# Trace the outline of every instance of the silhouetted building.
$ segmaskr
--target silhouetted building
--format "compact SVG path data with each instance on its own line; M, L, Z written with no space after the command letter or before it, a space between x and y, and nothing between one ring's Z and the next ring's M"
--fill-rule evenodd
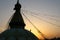
M9 27L11 28L5 31L0 34L0 40L38 40L38 39L34 34L29 31L25 29L24 29L26 24L25 24L21 14L21 3L20 5L19 0L17 0L17 2L14 9L15 11L15 12L12 17L9 23Z

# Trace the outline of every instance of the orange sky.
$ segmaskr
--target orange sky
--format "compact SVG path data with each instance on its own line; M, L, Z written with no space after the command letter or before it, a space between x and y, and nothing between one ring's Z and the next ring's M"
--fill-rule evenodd
M30 18L32 23L36 26L37 29L43 33L46 38L58 37L60 36L59 33L60 35L59 29L60 31L60 28L53 25L45 22L41 20L39 20L31 16L28 18ZM43 39L42 35L37 31L31 23L29 23L29 22L23 15L24 20L26 24L26 27L25 28L30 31L31 29L31 32L35 34L38 38ZM7 24L9 19L9 18L5 20L7 21L3 21L0 26L1 27L0 30L1 32L8 28L8 25ZM28 16L29 16L29 15L28 14ZM51 37L51 36L52 36L53 37Z

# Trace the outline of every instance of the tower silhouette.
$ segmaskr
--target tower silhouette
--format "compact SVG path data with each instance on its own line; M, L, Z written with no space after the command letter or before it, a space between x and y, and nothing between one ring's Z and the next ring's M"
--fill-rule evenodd
M20 28L24 29L25 25L24 21L21 14L21 3L20 5L19 0L17 0L17 4L16 2L14 10L16 10L13 16L12 17L12 18L9 24L10 28Z
M14 7L15 12L12 17L9 23L9 27L11 28L6 30L0 34L0 40L38 40L38 39L34 34L29 31L25 29L23 28L25 28L25 24L23 18L21 14L21 3L20 5L19 0L17 0L17 3L15 5L15 9Z

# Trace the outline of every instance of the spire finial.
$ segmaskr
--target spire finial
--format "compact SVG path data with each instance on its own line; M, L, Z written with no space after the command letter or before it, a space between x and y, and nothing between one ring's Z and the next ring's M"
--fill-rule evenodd
M13 16L12 15L12 19L10 21L9 26L12 28L20 28L24 29L25 28L25 24L23 18L21 14L21 3L20 5L19 0L17 0L17 4L16 2L14 10L16 10Z
M19 0L17 0L17 3L19 3Z

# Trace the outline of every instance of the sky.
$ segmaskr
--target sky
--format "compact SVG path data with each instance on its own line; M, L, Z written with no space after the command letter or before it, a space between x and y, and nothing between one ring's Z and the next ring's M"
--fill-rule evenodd
M45 37L50 38L56 37L60 37L60 0L19 0L21 5L22 5L22 11L30 20L36 27L37 29L41 31L44 35ZM15 11L13 10L14 6L15 5L17 0L0 0L0 32L1 32L7 29L8 28L8 24L7 26L9 19ZM37 32L37 31L33 26L30 22L29 24L29 21L22 15L26 24L26 29L28 30L32 29L31 30L34 34L40 38L41 38L41 34ZM38 17L31 16L34 15Z

